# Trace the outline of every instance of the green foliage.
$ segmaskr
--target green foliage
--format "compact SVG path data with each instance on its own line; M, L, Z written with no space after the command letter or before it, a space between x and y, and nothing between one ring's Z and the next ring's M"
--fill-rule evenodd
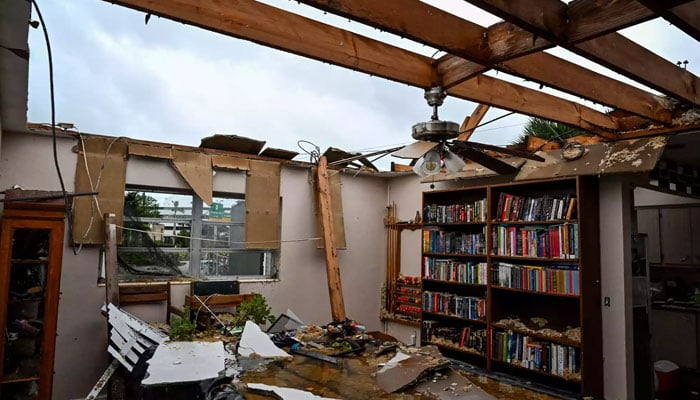
M265 297L259 294L255 294L251 299L242 303L237 307L235 316L232 325L237 327L244 325L246 321L250 320L259 325L266 323L272 323L275 319L271 312L271 308L267 304Z
M520 135L512 144L518 146L527 146L528 138L532 136L551 141L562 141L568 138L586 134L585 132L577 128L568 125L539 118L531 117L523 129L523 131Z
M171 341L190 341L194 336L196 328L196 324L190 320L190 311L189 307L185 307L184 310L183 318L173 320L169 334L169 336Z

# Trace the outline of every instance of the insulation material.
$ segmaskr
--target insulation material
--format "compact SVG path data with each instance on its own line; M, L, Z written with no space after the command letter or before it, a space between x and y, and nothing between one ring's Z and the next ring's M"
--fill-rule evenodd
M156 146L140 144L130 143L128 147L128 151L129 155L143 156L146 157L166 159L172 159L173 157L171 148L167 147Z
M172 150L173 158L172 163L175 169L184 179L194 191L207 205L211 205L213 198L213 180L211 156L206 154L177 150Z
M211 158L213 167L216 168L230 170L250 170L250 160L248 159L218 155L212 155Z
M84 138L85 154L81 148L77 158L75 181L75 192L99 192L98 196L78 196L73 199L73 242L80 244L102 244L104 240L103 213L112 213L116 215L115 222L121 226L123 217L124 199L126 176L126 163L127 145L114 139L100 138ZM121 230L117 230L117 241L121 243Z
M334 232L334 236L336 243L336 248L343 250L347 248L344 225L340 171L329 170L329 182ZM324 248L324 244L322 222L319 208L318 189L316 181L317 175L317 168L311 168L311 183L312 195L314 206L314 211L317 223L317 234L320 238L317 243L317 248Z
M254 160L250 160L250 169L247 174L245 202L246 210L245 233L246 249L278 249L280 245L280 181L281 167L280 163Z

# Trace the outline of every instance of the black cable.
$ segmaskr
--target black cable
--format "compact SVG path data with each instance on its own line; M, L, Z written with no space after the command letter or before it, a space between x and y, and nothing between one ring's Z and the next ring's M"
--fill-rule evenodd
M67 193L65 187L58 160L57 145L56 118L55 105L54 80L52 54L49 37L46 25L36 0L31 0L41 24L46 44L47 50L49 73L50 101L51 109L51 124L53 143L53 157L56 170L64 199L65 211L74 254L78 254L73 238L73 223L71 209L71 204Z
M484 126L513 114L515 114L515 112L510 112L495 118L483 123L478 125L473 128L458 132L461 133L459 134L467 132L472 131L480 127Z

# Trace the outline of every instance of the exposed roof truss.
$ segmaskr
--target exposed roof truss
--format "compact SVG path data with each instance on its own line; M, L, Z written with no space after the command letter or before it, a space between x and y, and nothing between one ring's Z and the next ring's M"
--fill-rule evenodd
M422 43L448 53L437 60L370 38L252 0L119 0L111 2L278 49L422 88L441 85L453 96L524 114L536 116L576 126L611 139L627 137L624 131L634 131L635 136L695 128L674 124L674 119L687 109L700 106L700 78L618 34L617 30L661 16L697 40L700 0L641 1L625 0L610 1L578 0L566 4L558 0L536 0L525 2L502 0L467 0L504 20L489 27L484 27L416 0L300 0L306 4ZM667 95L668 99L619 81L542 51L555 46L561 46ZM614 113L604 113L583 104L483 74L490 69L501 71L610 107Z

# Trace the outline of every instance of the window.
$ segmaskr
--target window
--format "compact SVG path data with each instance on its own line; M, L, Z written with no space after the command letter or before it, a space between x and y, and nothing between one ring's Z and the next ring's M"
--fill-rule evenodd
M200 198L191 194L158 192L150 190L126 190L125 199L122 243L118 249L120 278L125 280L177 276L181 275L205 279L266 278L274 276L276 250L246 250L245 245L245 200L243 195L215 194L212 205L206 206Z

